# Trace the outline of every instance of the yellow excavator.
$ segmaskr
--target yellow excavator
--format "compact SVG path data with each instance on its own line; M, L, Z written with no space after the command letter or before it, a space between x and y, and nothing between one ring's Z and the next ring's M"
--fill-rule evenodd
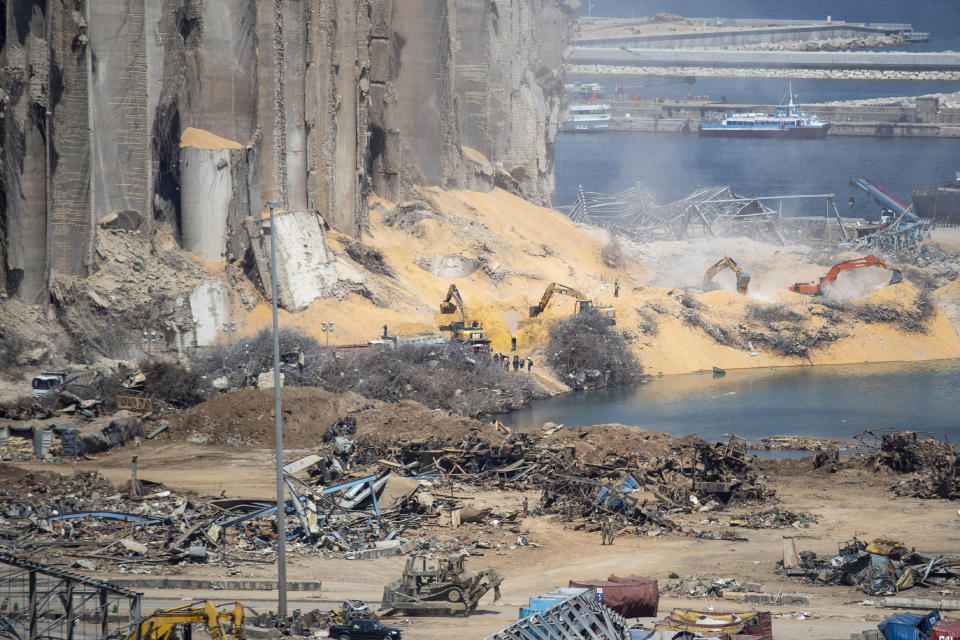
M575 314L582 313L590 309L595 310L611 319L615 318L615 311L613 307L608 305L595 305L591 299L581 292L569 286L554 282L547 286L541 299L538 305L529 308L529 315L531 318L536 317L544 311L554 295L565 295L575 298Z
M728 268L734 272L736 276L736 288L738 293L746 295L751 278L749 274L743 272L742 268L731 257L724 257L708 268L704 276L702 289L708 292L712 287L712 280L715 275L721 271Z
M192 623L204 623L212 640L243 640L244 635L243 624L244 614L243 605L239 602L215 605L210 600L167 609L159 609L139 623L139 636L141 640L170 640L179 625L184 625L185 638L189 638ZM134 640L137 636L137 629L133 629L124 640Z
M484 353L490 350L490 340L487 336L485 331L478 321L474 321L468 326L466 322L466 308L462 297L455 284L450 284L446 296L440 305L440 314L451 314L459 311L460 320L452 322L448 325L443 325L439 327L441 331L451 331L454 339L458 341L474 353Z

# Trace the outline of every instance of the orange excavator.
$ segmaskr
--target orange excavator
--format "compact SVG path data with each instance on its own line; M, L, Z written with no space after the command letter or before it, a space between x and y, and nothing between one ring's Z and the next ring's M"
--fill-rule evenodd
M841 262L835 265L816 283L797 283L788 287L791 292L812 295L823 295L823 286L834 281L841 271L873 266L884 268L893 272L888 285L896 284L902 280L902 272L890 266L881 259L870 254L863 257Z

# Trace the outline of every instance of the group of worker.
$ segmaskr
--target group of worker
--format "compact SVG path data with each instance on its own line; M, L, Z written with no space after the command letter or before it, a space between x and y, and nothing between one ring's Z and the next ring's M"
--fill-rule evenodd
M504 369L509 370L512 362L513 369L514 371L518 371L524 368L525 365L528 371L532 371L533 362L530 357L522 358L518 355L513 356L512 361L509 355L497 352L492 356L495 363L504 367Z

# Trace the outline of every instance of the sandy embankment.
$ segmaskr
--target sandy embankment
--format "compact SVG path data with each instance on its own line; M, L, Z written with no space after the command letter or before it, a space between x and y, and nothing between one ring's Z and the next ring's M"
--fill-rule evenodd
M733 256L753 277L748 298L733 293L733 276L728 270L714 279L724 290L699 295L703 314L716 324L736 333L751 304L782 303L804 317L809 329L822 324L816 299L786 291L792 282L816 280L830 266L813 262L806 247L782 247L741 238L688 242L657 242L623 249L626 257L616 268L605 265L600 252L609 241L606 231L576 225L561 213L536 206L499 189L486 193L422 189L425 215L408 225L387 226L383 217L394 205L382 201L371 210L370 234L362 242L381 251L396 277L369 275L368 284L377 293L380 305L355 293L342 300L319 300L297 314L281 312L281 326L306 330L323 342L330 336L321 331L321 321L333 321L336 329L330 341L340 344L362 343L380 334L385 323L391 333L406 335L435 331L455 317L438 315L439 304L451 282L456 284L466 300L468 320L479 319L488 330L496 351L509 351L511 334L517 335L521 355L531 354L540 365L549 322L573 313L573 299L557 296L539 318L529 319L527 309L538 302L547 284L556 281L579 289L599 303L615 305L619 327L633 335L633 347L649 373L675 374L719 367L731 368L921 360L960 357L960 341L947 313L934 312L924 333L903 333L890 325L850 320L837 328L844 337L803 357L785 356L760 347L725 346L703 330L682 321L681 287L699 287L705 268L724 255ZM883 285L888 272L868 276L863 272L843 276L862 282L869 303L908 304L917 290L907 282L885 289ZM447 255L476 261L476 271L462 277L438 277L415 263L442 262ZM240 321L243 332L252 333L270 324L270 306L263 301ZM327 233L328 247L340 254L350 239L335 232ZM644 332L639 329L645 316L656 317L657 330ZM620 296L613 298L614 281L620 283ZM949 299L938 297L949 308Z

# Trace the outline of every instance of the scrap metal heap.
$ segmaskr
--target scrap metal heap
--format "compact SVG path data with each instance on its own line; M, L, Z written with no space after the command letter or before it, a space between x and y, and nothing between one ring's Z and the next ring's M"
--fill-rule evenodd
M683 240L701 237L744 236L786 245L784 234L777 221L778 213L765 204L763 199L737 196L728 186L701 187L680 200L660 205L641 183L636 184L618 194L603 194L585 191L580 186L575 203L568 208L567 215L575 222L606 227L638 240Z
M863 450L873 451L867 458L866 465L874 471L884 468L909 476L891 487L897 495L922 498L960 499L960 455L954 445L936 438L920 438L917 432L896 430L871 429L857 436Z
M652 534L677 531L706 536L717 535L689 530L674 520L677 514L719 510L728 505L769 499L775 495L760 479L741 439L712 445L693 437L678 439L628 428L568 429L549 428L538 433L515 434L485 426L486 438L475 433L456 439L393 440L367 436L352 441L354 425L349 416L332 423L317 451L284 467L288 498L284 509L288 541L296 551L362 559L404 554L419 549L459 551L463 543L430 546L443 528L497 520L499 540L476 540L473 549L502 544L529 545L516 523L529 511L560 515L579 522L573 526L593 531L610 520L621 533ZM224 566L272 557L276 547L276 503L270 500L205 499L136 478L135 464L126 487L117 489L94 472L77 471L72 477L15 469L0 497L6 504L0 527L0 547L35 557L68 558L73 566L91 571L113 567L129 572L174 573L178 562L218 563ZM487 487L542 490L543 502L521 510L476 508L463 493L470 484ZM576 448L594 440L606 449L589 453ZM756 526L779 526L774 519L751 519Z
M797 552L793 538L784 538L784 555L778 566L778 571L790 576L800 577L818 584L828 585L837 584L852 586L864 593L876 596L893 594L916 586L933 589L956 588L960 585L960 556L930 555L922 554L895 540L880 537L868 543L856 538L838 543L838 554L831 557L819 557L811 552Z

